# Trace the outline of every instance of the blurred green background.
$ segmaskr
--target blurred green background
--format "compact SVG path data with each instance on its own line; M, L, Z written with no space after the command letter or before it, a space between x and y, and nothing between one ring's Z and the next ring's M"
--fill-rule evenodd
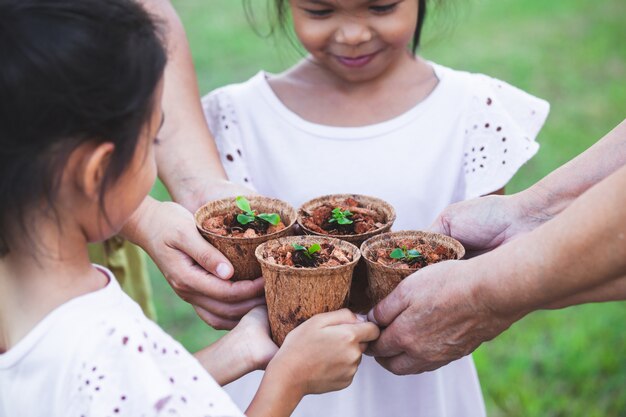
M626 0L463 0L432 2L421 51L424 57L453 68L485 73L503 80L549 101L552 106L548 121L538 139L541 144L540 153L520 170L507 189L508 194L523 189L584 150L626 117ZM626 416L626 303L607 303L531 314L495 340L480 347L474 355L490 416ZM302 56L295 47L280 36L274 38L260 37L251 29L239 0L172 0L187 29L202 94L228 83L244 81L261 69L280 73ZM223 334L209 328L196 317L191 307L176 297L152 263L150 267L160 324L193 352ZM259 31L267 33L265 0L252 0ZM152 193L158 198L167 199L167 193L158 183Z

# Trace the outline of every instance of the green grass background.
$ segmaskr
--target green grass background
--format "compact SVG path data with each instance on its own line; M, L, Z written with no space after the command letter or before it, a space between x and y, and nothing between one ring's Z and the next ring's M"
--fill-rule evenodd
M522 190L587 148L626 116L626 0L460 0L439 2L439 6L431 10L425 31L421 54L426 58L454 68L485 73L504 80L549 101L552 105L551 114L539 138L541 149L538 155L522 168L507 188L509 193ZM537 312L525 318L495 340L484 344L474 354L489 414L493 416L626 416L626 302L580 306L554 312ZM247 23L240 0L172 0L187 29L202 93L222 85L245 80L261 69L273 72L284 70L299 58L299 52L286 40L258 37ZM160 324L191 350L197 350L223 334L211 329L197 318L190 307L175 296L152 263L149 269L154 285ZM264 8L265 0L252 0L260 31L266 31ZM167 192L157 183L152 194L166 200Z

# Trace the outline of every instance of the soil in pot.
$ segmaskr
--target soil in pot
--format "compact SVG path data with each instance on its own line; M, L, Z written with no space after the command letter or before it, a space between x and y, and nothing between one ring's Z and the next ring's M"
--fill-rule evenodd
M354 235L367 233L381 228L385 225L386 221L383 214L369 208L365 207L354 198L349 197L347 198L339 198L325 202L311 210L308 216L303 217L302 222L305 227L316 233L326 235Z
M278 213L260 213L251 206L247 198L240 196L235 201L237 207L234 208L233 212L213 215L204 219L201 225L204 230L219 236L225 236L247 238L252 238L272 234L284 229L286 227Z
M279 200L260 196L247 196L244 201L242 197L224 199L210 202L201 207L195 214L196 225L202 236L227 257L234 267L233 281L255 279L261 276L261 268L254 255L256 249L260 244L275 238L292 235L296 218L296 212L290 205Z

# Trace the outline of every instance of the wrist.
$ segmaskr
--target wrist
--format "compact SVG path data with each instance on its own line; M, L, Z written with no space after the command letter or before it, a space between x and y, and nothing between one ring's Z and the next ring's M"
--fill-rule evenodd
M124 225L119 234L127 240L143 248L145 248L146 243L150 240L145 234L146 230L145 223L150 221L147 220L152 214L156 208L159 202L148 195Z
M466 280L466 292L472 305L476 306L477 310L482 311L491 316L509 320L512 323L532 311L531 300L515 284L519 275L513 271L504 270L506 263L502 267L501 256L502 248L463 262L463 268L467 271L473 271L472 275Z

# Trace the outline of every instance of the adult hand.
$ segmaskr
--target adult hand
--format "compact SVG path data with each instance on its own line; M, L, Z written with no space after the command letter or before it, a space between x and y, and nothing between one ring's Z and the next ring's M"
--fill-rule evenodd
M483 303L473 284L475 277L471 276L471 261L447 261L426 267L403 280L393 292L370 311L368 318L383 328L379 339L371 344L367 354L376 357L377 362L390 371L397 375L413 374L434 370L466 355L475 350L482 342L492 339L510 326L520 315L493 311Z
M491 195L457 203L448 207L442 212L431 226L429 230L450 236L460 241L466 249L466 257L472 257L494 249L499 246L522 234L532 230L552 217L543 209L541 196L534 191L528 190L524 192L509 196Z
M229 280L233 273L233 267L224 255L203 239L196 228L193 215L182 206L171 202L159 202L149 198L133 216L123 231L125 236L143 248L150 255L174 290L181 298L193 305L198 315L207 323L217 329L232 329L244 315L254 307L265 303L263 278L250 281L233 282Z

